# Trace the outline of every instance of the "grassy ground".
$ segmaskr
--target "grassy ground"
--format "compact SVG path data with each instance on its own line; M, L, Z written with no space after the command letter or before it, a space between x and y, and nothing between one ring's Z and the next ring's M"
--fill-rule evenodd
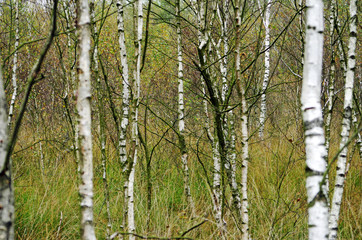
M304 152L302 139L291 140L288 136L272 136L262 143L250 141L249 192L250 233L253 239L307 239L307 225L304 165ZM40 167L38 145L13 155L16 205L16 239L79 239L79 215L76 166L72 152L60 152L49 144L43 144L46 168L43 173ZM194 153L190 153L190 164L192 192L196 205L196 218L190 218L183 194L183 180L178 157L178 151L165 145L160 147L153 160L152 177L153 190L152 195L152 207L148 227L146 210L147 206L146 185L143 159L142 155L137 170L135 194L137 233L146 236L170 237L177 236L206 219L210 220L186 234L193 239L219 239L213 219L209 188L203 171ZM361 162L357 154L355 154L348 172L339 228L340 239L362 239L361 230L362 223L361 184ZM122 224L122 210L123 194L118 161L114 150L110 147L107 167L110 191L112 220L112 232L119 231ZM98 239L105 239L107 219L102 178L102 170L99 158L99 150L95 141L94 158L95 184L94 211L95 226ZM236 227L227 205L225 215L228 232L228 239L238 239L240 233ZM205 155L200 155L207 169L211 171L212 161ZM19 145L26 146L31 143L22 137ZM332 145L331 156L337 151L336 143ZM206 143L202 149L205 154L209 151ZM226 200L230 203L230 194L227 190ZM334 171L331 172L331 181L333 182ZM209 171L209 178L213 177Z

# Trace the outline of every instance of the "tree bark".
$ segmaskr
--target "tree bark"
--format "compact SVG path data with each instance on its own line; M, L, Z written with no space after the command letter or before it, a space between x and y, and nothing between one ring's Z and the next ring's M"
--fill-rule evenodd
M81 178L81 182L79 188L79 192L81 199L81 238L84 240L92 240L96 239L93 223L93 167L92 144L91 121L91 84L90 61L90 57L89 53L91 44L90 33L90 16L88 0L80 0L78 3L78 17L77 26L79 42L79 59L78 72L79 80L77 101L78 123L78 139L80 148L79 151L79 161Z
M271 0L267 0L265 8L264 18L263 21L265 29L265 36L264 43L265 53L264 66L265 64L263 83L262 87L261 102L260 119L259 117L260 125L259 132L259 136L262 140L264 137L264 132L266 113L267 109L266 104L266 92L268 85L269 81L270 69L270 28L269 29L270 21L270 16Z
M307 174L306 184L308 200L308 210L309 240L317 240L327 239L328 235L328 212L327 197L322 189L323 181L322 183L323 175L326 170L326 160L327 154L325 146L322 111L320 100L323 53L323 0L314 1L308 0L306 3L307 8L306 17L306 33L305 54L303 74L303 79L302 94L301 98L305 136L306 160L306 176Z
M0 213L0 240L10 240L14 239L14 195L13 180L11 174L11 162L6 163L6 157L8 149L8 117L6 103L7 103L4 89L4 85L1 64L0 65L0 165L1 169L6 169L0 175L0 206L1 204Z
M353 90L355 69L356 63L356 53L357 31L357 0L351 0L349 9L350 15L350 26L348 58L345 84L344 107L342 123L341 138L340 145L340 149L343 148L338 157L337 166L336 178L334 191L331 208L329 228L330 228L330 232L329 239L332 240L337 239L338 224L340 209L342 202L344 186L345 177L346 173L346 164L348 148L344 147L348 140L350 134L352 114Z
M195 211L190 186L190 181L188 163L188 154L186 145L184 129L185 129L184 115L184 103L183 68L182 44L181 21L180 7L180 0L177 0L176 3L177 27L177 49L178 61L177 59L178 65L178 109L179 131L179 146L181 154L181 161L183 166L184 184L184 188L187 201L188 205L190 208L193 216Z
M15 0L15 44L14 49L15 49L13 61L12 78L13 93L11 99L9 109L8 122L9 128L11 125L12 118L14 114L14 108L17 95L17 88L18 90L17 81L17 75L18 57L18 53L17 49L19 45L19 0Z

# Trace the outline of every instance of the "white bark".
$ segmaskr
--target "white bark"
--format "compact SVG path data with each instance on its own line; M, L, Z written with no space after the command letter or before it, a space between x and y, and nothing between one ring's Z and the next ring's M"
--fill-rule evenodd
M242 205L241 209L242 213L242 231L243 235L242 239L247 240L249 239L249 228L248 221L249 223L248 206L248 202L247 181L249 156L248 145L248 117L247 113L248 109L247 104L245 97L245 92L246 91L242 90L244 94L242 96L242 120L242 156L242 177L241 181L242 189L241 187L242 197Z
M128 214L127 218L128 222L128 231L134 234L136 227L135 228L134 211L134 187L135 169L138 157L137 153L138 143L138 112L140 97L141 68L142 46L143 12L143 0L139 0L134 3L137 7L137 40L135 45L136 49L135 55L136 59L135 86L135 96L133 100L135 104L134 108L132 130L132 138L133 144L135 148L134 151L133 162L130 167L130 173L128 181ZM136 236L130 235L129 239L134 240Z
M242 228L242 233L241 240L249 240L249 228L248 221L249 223L248 208L247 180L248 170L249 153L248 150L248 120L247 116L248 108L245 96L245 90L242 84L240 71L241 73L240 44L240 38L239 34L241 27L241 1L239 1L235 4L236 18L236 39L235 54L236 78L238 89L240 95L242 115L241 118L242 122L241 123L242 137L241 141L242 147L242 177L241 181L242 189L241 187L242 200L241 204Z
M18 63L17 59L18 57L18 53L17 49L19 45L19 0L16 0L15 3L15 47L14 57L13 60L12 79L13 93L11 99L9 108L8 123L9 127L11 125L11 121L14 113L14 107L17 95L17 88L18 90L17 81L17 67Z
M329 239L332 240L337 239L338 224L340 209L342 202L346 169L346 164L348 148L344 146L348 140L350 134L352 113L353 90L356 61L355 59L356 55L357 29L357 0L350 0L350 31L348 57L347 70L345 84L344 107L344 112L342 122L341 139L340 144L340 148L344 147L338 157L337 166L335 185L331 208L330 221L329 225L330 231Z
M101 160L103 173L102 176L104 188L104 193L106 208L107 216L106 239L110 239L111 231L112 227L111 220L110 206L109 197L109 192L107 176L107 170L106 165L107 167L106 146L105 119L103 105L102 93L102 89L101 82L99 76L98 51L98 42L99 38L97 26L95 22L95 4L94 0L89 1L93 7L91 14L91 18L93 22L94 40L95 44L94 45L94 50L93 55L95 79L97 83L98 103L99 127L100 134L101 156Z
M330 127L332 116L333 101L334 95L334 85L335 69L334 50L333 46L334 42L334 25L335 9L334 11L335 1L333 0L331 2L330 12L331 10L330 17L330 44L332 49L331 50L331 65L330 69L328 95L328 100L326 120L326 144L327 156L328 156L330 140Z
M210 123L210 119L208 111L208 102L206 99L206 95L205 84L202 78L201 80L202 88L202 92L204 97L203 101L205 116L206 114L205 122L205 126L207 135L211 142L212 147L213 165L214 163L213 176L213 190L212 197L214 214L216 223L222 234L226 230L224 224L222 217L222 192L221 175L222 171L221 166L221 161L219 149L219 142L217 137L216 128L213 135L211 131ZM203 0L198 7L196 0L192 0L191 3L197 15L198 36L199 48L202 48L206 42L205 36L204 13L204 4Z
M271 0L267 0L265 9L265 13L263 21L265 29L265 33L264 46L266 50L265 53L265 58L264 60L265 68L263 81L261 99L261 106L260 115L259 122L260 120L259 136L262 140L264 136L264 132L266 113L267 109L266 108L266 92L269 80L270 70L270 49L269 51L270 45L270 27L269 29L270 21L270 14Z
M328 235L328 212L327 197L321 189L321 184L326 167L326 152L323 125L323 120L320 99L323 52L323 0L308 0L306 3L307 8L306 17L306 33L305 54L303 74L303 82L301 99L305 132L306 164L306 173L307 175L306 184L308 200L308 214L309 240L318 240L327 239Z
M328 166L328 161L330 141L330 129L332 117L333 104L334 94L334 87L335 73L334 46L334 36L335 8L335 0L331 1L329 24L330 22L330 35L331 57L331 63L329 76L327 98L328 96L327 105L327 111L325 123L325 133L327 157L327 164ZM329 175L327 172L325 183L323 187L324 192L325 190L325 195L327 196L327 200L328 206L330 206L329 195Z
M11 174L11 162L8 166L4 166L7 153L8 141L8 118L6 106L6 100L1 64L0 65L0 169L8 169L0 174L0 206L1 204L0 213L0 240L10 240L14 239L14 196L13 182Z
M119 150L120 160L122 168L123 173L127 173L129 169L127 152L126 148L127 144L126 135L127 137L127 130L129 123L130 99L130 90L129 73L127 53L126 45L125 40L124 15L124 8L126 4L126 0L117 0L116 4L118 12L118 27L119 41L120 51L122 70L122 84L123 88L122 105L122 111L120 131L119 142ZM127 224L126 219L128 215L128 198L129 180L127 174L125 174L126 178L124 184L124 208L125 214L123 220L123 228L125 228Z
M124 171L126 171L127 156L126 147L126 138L128 123L129 125L130 93L129 73L128 64L127 53L125 41L124 17L124 6L127 2L124 0L118 0L116 3L118 11L118 24L119 42L121 59L122 71L122 83L123 87L122 106L122 115L120 132L119 143L119 148L120 160Z
M80 161L79 161L81 177L81 181L79 189L79 193L81 198L81 238L84 240L91 240L96 239L93 223L93 171L91 121L91 103L90 105L91 95L90 58L89 52L91 43L90 36L90 17L88 0L80 0L78 4L78 12L79 14L77 27L79 35L79 61L78 70L79 80L77 101L79 141L80 148L79 153Z
M184 187L187 200L189 207L194 215L194 205L191 193L190 187L190 183L188 165L188 156L185 139L184 132L185 127L184 116L185 116L184 111L184 99L183 72L182 41L181 25L180 4L180 0L176 2L177 27L177 44L178 66L178 109L179 117L178 115L179 125L179 142L181 154L181 160L183 167L184 183Z
M238 185L236 179L236 153L235 144L236 138L234 124L234 117L232 111L228 111L224 118L223 126L223 130L226 141L226 155L225 169L227 173L229 184L232 194L232 203L238 217L242 222L242 204ZM221 56L220 51L220 41L218 45L214 43L218 59L221 59L220 64L220 70L222 78L222 88L221 99L223 104L226 105L226 98L228 93L227 70L227 57L229 49L227 32L228 32L227 24L229 21L229 10L228 12L229 5L229 1L223 1L223 12L220 12L220 8L217 9L219 17L221 28L221 37L224 47L223 56ZM210 38L212 40L211 35Z

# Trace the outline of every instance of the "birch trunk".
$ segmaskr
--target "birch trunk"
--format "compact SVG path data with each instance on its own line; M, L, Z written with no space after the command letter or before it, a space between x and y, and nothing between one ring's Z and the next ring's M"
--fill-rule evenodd
M79 61L78 70L79 80L77 101L78 121L78 137L80 147L79 154L79 163L80 167L81 181L79 189L79 193L81 198L81 238L84 240L91 240L96 239L93 223L93 173L92 146L91 123L91 93L90 60L90 56L89 54L91 42L90 37L90 17L88 0L80 0L78 3L78 14L79 12L77 28L79 36Z
M265 58L264 60L265 68L263 81L261 99L261 106L260 115L259 122L260 120L259 136L262 140L264 137L264 132L266 113L267 109L266 108L266 92L269 80L270 70L270 49L269 51L270 45L270 27L269 29L270 21L270 16L271 0L267 0L265 9L265 13L263 21L265 29L265 37L264 41L265 51Z
M18 63L17 59L18 53L17 49L19 45L19 0L15 0L15 27L15 49L13 61L12 78L13 93L11 99L9 109L8 121L8 125L11 126L12 116L13 118L14 112L14 107L17 95L17 88L18 90L17 81L17 67Z
M236 138L234 124L234 120L233 111L228 111L224 117L223 129L225 138L226 148L226 155L225 169L227 173L229 184L232 194L232 204L237 216L239 223L242 223L242 204L239 190L236 179L236 153L235 144ZM220 63L220 70L222 77L222 85L223 83L221 98L223 104L225 109L227 104L226 99L228 92L229 88L227 78L227 57L229 49L227 32L228 32L227 24L229 20L229 14L228 10L229 6L229 1L223 1L223 12L218 11L219 18L221 23L221 36L224 47L223 56L221 56L219 48L219 44L214 46L216 49L218 59L222 59Z
M330 72L329 77L328 100L326 119L326 127L325 125L326 133L326 143L327 157L329 152L330 138L330 128L332 116L333 101L334 95L334 84L335 72L334 47L333 49L334 41L334 35L335 9L334 11L335 1L333 0L331 2L330 12L331 10L330 17L330 44L332 49L331 50L331 61Z
M6 104L6 100L1 64L0 65L0 168L5 169L0 175L0 205L2 206L0 209L0 240L10 240L14 239L14 197L13 180L11 174L11 162L4 166L6 163L6 157L8 149L8 118Z
M219 150L219 144L217 140L211 132L210 127L210 119L208 111L204 82L202 80L202 90L204 97L203 103L204 107L204 112L206 117L205 120L205 126L207 135L211 142L212 149L213 167L213 187L212 185L213 193L212 199L213 203L213 209L216 223L222 234L225 229L226 230L223 224L222 215L222 209L223 205L222 196L223 196L222 192L221 173L222 171L221 166L221 162ZM214 134L216 135L216 131Z
M345 84L344 107L344 111L343 115L342 124L340 148L343 148L338 157L337 166L336 178L334 191L331 208L329 228L330 228L330 232L329 239L332 240L337 239L338 221L339 219L340 209L342 202L346 169L346 163L348 148L344 147L349 138L351 126L352 110L353 92L354 78L356 62L356 53L357 31L357 0L351 0L349 9L350 15L350 26L348 58L347 66L347 70Z
M127 218L128 222L128 231L132 233L136 232L135 231L134 208L134 191L135 169L136 165L138 156L137 147L138 149L138 115L140 96L141 67L142 40L143 18L143 7L142 0L139 0L134 3L137 7L137 39L135 43L136 52L135 53L136 62L135 83L134 106L132 129L132 140L134 148L133 162L130 164L128 184L128 214ZM130 235L129 239L134 240L136 236Z
M335 69L335 65L334 44L335 12L335 0L331 0L330 15L330 33L331 59L331 63L329 76L328 89L328 100L327 111L325 123L325 136L327 156L326 160L328 166L328 161L330 141L330 129L332 117L333 103L334 95L334 91ZM328 208L330 206L329 195L329 175L327 172L326 176L326 180L324 184L323 188L327 197Z
M94 0L90 0L91 8L91 18L93 22L94 40L94 50L93 54L94 68L94 72L97 85L98 101L99 128L100 134L99 132L99 136L101 148L101 161L103 174L102 175L103 182L104 188L104 193L106 208L107 216L106 239L110 239L111 232L112 228L111 221L110 205L109 198L109 192L107 176L107 167L106 144L106 126L104 108L102 92L102 87L101 82L99 76L98 51L99 35L97 26L95 22L95 4ZM103 18L103 12L102 15Z
M126 139L129 122L130 100L130 90L129 73L127 53L126 45L125 40L124 15L124 8L126 4L127 4L125 0L118 0L116 3L118 14L117 18L118 22L119 45L120 49L120 53L122 69L122 84L123 88L122 97L122 112L119 139L119 149L120 161L125 180L124 183L124 204L123 229L125 229L127 224L126 221L128 213L128 193L129 185L128 181L129 164L126 146L127 146L127 141Z
M327 197L321 188L323 176L326 170L326 152L323 125L323 120L320 100L323 51L323 0L314 1L307 0L306 4L307 8L306 17L306 32L305 55L303 74L302 94L301 99L305 132L306 164L306 176L307 174L306 184L308 200L308 227L310 240L318 240L327 239L328 235L328 212Z
M242 197L241 209L242 219L242 233L241 240L249 240L249 228L248 221L249 223L248 208L248 200L247 187L248 163L249 159L248 144L248 117L247 119L248 108L245 96L245 90L242 84L241 77L241 73L240 45L241 17L241 1L239 0L235 5L236 32L235 61L237 88L241 102L241 108L242 114L241 118L242 122L241 123L242 137L241 141L242 147L242 177L241 181L242 189L241 187Z
M181 23L180 4L180 0L177 0L176 3L177 27L177 44L178 66L178 111L179 117L178 115L179 125L179 146L181 154L181 161L183 166L184 184L184 188L186 196L187 202L190 208L193 216L195 210L190 188L190 182L188 166L188 154L185 140L184 131L185 127L184 116L185 116L184 111L184 100L183 77L183 71L182 42Z
M128 64L127 51L125 41L124 16L124 7L127 1L123 0L117 0L116 4L118 12L118 24L119 42L121 59L122 71L122 84L123 88L122 99L122 113L120 133L119 142L119 147L120 161L122 165L123 171L125 173L127 166L126 138L127 130L129 122L130 98L130 90L129 73Z
M220 145L218 140L216 126L214 129L214 133L211 132L210 121L208 110L208 102L206 99L206 88L203 74L201 74L202 93L204 97L203 101L205 116L206 114L205 122L205 126L207 135L211 142L212 147L213 167L213 185L212 187L213 191L212 195L213 207L214 214L216 223L220 231L222 236L225 230L224 222L222 218L223 202L223 187L222 168L220 152ZM192 0L191 3L197 15L198 37L199 48L205 48L206 43L205 36L204 5L203 1L200 2L199 7L195 0ZM199 56L205 61L205 56Z

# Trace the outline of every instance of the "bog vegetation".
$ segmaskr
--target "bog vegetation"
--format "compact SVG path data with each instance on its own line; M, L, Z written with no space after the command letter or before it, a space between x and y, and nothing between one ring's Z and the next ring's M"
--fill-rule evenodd
M314 204L307 201L306 179L312 172L306 165L306 152L301 100L305 49L308 8L312 1L264 0L252 1L230 0L220 1L188 0L77 0L42 1L1 0L0 5L0 59L4 97L0 96L1 140L0 168L0 202L0 239L96 239L164 239L308 239L308 208ZM338 220L338 239L362 239L361 170L361 111L362 93L359 25L353 30L360 13L353 14L353 8L343 0L324 1L323 61L320 90L326 140L328 171L326 199L331 207L336 180L336 158L340 155L343 116L351 121L350 131L344 133L346 144L346 171L337 175L342 178L344 192ZM350 112L345 112L346 73L349 66L354 72L346 76L355 76ZM3 204L7 191L15 197L15 212ZM15 226L13 236L4 226ZM350 59L356 59L356 67L350 67ZM353 53L351 42L357 42Z

